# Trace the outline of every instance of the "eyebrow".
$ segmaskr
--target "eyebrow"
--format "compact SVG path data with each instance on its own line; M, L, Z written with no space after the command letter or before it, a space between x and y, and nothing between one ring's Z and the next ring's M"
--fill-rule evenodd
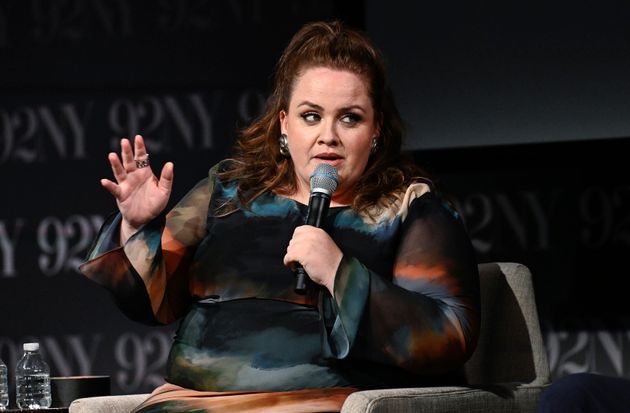
M316 109L320 111L324 111L324 108L319 105L309 101L304 101L297 105L298 108L302 106L307 106ZM351 105L344 107L340 108L339 112L344 112L356 109L366 113L366 111L362 106L358 105Z

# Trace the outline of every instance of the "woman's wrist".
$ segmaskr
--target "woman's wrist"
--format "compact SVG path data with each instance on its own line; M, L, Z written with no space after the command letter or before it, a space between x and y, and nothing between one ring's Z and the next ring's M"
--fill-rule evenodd
M334 270L331 277L329 277L324 285L328 290L333 298L334 296L334 289L336 277L337 273L343 257L343 253L339 250L335 257L333 258L332 262L334 266Z
M141 229L141 225L140 227L135 227L131 225L123 218L121 221L120 230L120 245L124 245L128 239L138 231Z

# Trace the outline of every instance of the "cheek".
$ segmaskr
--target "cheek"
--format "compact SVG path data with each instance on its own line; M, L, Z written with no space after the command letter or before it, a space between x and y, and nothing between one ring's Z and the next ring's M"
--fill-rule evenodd
M367 164L369 160L369 152L365 152L367 153L363 153L357 163L356 167L357 171L355 172L362 174L365 170L367 166Z
M301 136L297 134L292 134L294 135L289 135L288 142L290 150L295 150L297 154L298 153L301 153L305 148L305 144L304 140Z
M367 163L370 153L371 147L372 137L366 138L364 135L359 138L355 139L352 149L355 158L357 162L362 164Z
M370 144L366 144L362 143L352 146L353 157L352 155L353 160L351 164L351 169L349 173L355 176L360 175L364 172L369 159L370 152Z

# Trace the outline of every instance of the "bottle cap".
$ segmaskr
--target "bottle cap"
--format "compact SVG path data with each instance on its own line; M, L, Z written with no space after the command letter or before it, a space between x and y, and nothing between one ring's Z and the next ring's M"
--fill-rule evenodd
M39 343L35 342L33 343L24 343L23 346L23 350L26 351L38 351L39 349Z

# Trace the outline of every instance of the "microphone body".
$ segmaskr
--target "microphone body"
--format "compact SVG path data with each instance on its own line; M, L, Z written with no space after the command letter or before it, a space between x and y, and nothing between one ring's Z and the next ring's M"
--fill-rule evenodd
M307 215L305 220L305 224L321 228L323 218L325 217L329 208L331 197L327 194L323 192L312 192L310 196L308 210Z
M321 228L328 211L332 194L336 189L338 178L337 171L333 166L326 164L319 164L315 169L311 177L311 189L306 219L304 224ZM306 294L308 275L302 266L298 264L295 271L296 278L294 291L298 294L302 295Z

